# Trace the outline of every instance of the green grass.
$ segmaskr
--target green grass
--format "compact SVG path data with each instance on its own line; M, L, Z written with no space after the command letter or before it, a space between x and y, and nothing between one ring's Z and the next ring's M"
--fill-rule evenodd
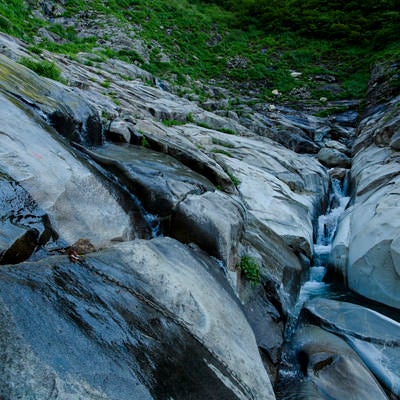
M19 63L25 66L35 72L39 75L62 82L61 74L61 70L53 62L43 61L37 61L30 58L24 58L19 59Z
M243 16L244 20L236 13L240 7L247 12L257 5L254 1L246 0L231 2L227 0L207 1L171 0L167 2L160 0L70 0L64 3L65 17L74 16L81 11L86 11L95 18L104 20L105 30L99 29L99 37L79 37L73 27L66 27L33 17L27 3L22 0L0 0L0 30L24 39L31 44L31 50L38 54L44 49L67 55L74 59L79 52L91 52L100 47L97 42L103 32L106 40L107 21L113 17L113 26L117 25L126 32L136 31L135 35L143 41L149 52L149 61L145 60L134 48L115 50L103 46L95 51L101 61L111 57L133 63L163 79L189 88L203 99L207 97L196 84L196 80L207 82L212 79L219 85L228 87L237 95L243 94L242 83L246 83L246 91L253 90L262 101L280 101L270 93L273 88L282 93L281 101L289 100L292 89L307 88L315 100L325 94L330 100L345 98L362 98L365 93L371 66L377 59L394 58L400 60L399 41L393 40L386 46L376 45L384 40L379 37L367 44L357 45L355 40L347 42L340 36L346 28L335 26L338 39L304 33L301 29L315 29L310 25L297 27L298 17L286 12L287 1L269 3L261 1L260 6L254 10L258 20L250 14ZM342 89L339 93L324 91L314 77L323 74L333 75ZM35 44L33 40L41 26L59 36L63 40L57 43L46 41ZM293 19L293 30L283 29L266 31L258 22L265 20L279 28L279 17L285 26ZM318 22L324 18L297 1L301 14ZM392 25L380 27L379 35L393 35ZM294 70L303 74L295 79L289 73ZM224 9L214 3L236 5ZM163 55L170 57L170 62L163 62ZM391 14L388 21L395 21L396 16ZM359 34L353 29L353 36Z

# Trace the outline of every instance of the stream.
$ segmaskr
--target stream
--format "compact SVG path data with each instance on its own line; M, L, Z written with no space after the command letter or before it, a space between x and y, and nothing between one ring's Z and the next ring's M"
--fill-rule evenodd
M348 194L348 170L343 181L331 177L330 191L326 213L319 216L315 234L313 259L308 278L301 287L297 302L286 324L285 341L282 352L281 362L275 387L276 398L280 400L343 399L343 395L349 391L347 398L367 398L365 393L373 392L370 398L377 399L385 398L398 399L394 394L399 391L399 382L396 374L391 375L390 371L397 368L398 347L382 338L387 334L389 338L392 331L396 338L400 315L399 311L359 296L347 289L327 272L328 261L339 220L350 201ZM348 327L348 334L352 329L365 335L365 342L357 342L357 333L346 337L348 342L383 384L383 387L391 389L385 395L381 388L370 383L369 373L359 369L359 362L352 363L358 355L349 355L350 347L339 355L335 355L338 348L345 349L345 341L339 342L343 336L330 325L326 325L321 321L310 322L309 307L318 314L320 306L324 309L320 311L326 314L327 308L332 307L330 314L334 321ZM317 387L321 375L341 377L336 381L331 381L330 387L322 385L321 392ZM340 366L346 357L347 367ZM312 362L308 357L317 357ZM376 354L371 359L370 354ZM366 375L368 378L362 383Z
M277 399L288 400L297 398L297 394L293 392L293 388L297 388L297 382L303 378L298 368L298 364L296 360L296 355L290 345L290 341L295 333L301 318L301 311L305 302L314 298L320 297L325 298L339 298L346 295L344 292L340 293L335 285L324 280L327 270L327 264L333 241L340 217L346 208L350 200L348 193L348 176L349 172L347 169L344 179L331 178L329 196L326 211L326 213L319 216L314 237L313 254L312 264L309 269L308 278L302 285L296 304L292 312L288 317L285 334L286 344L283 349L282 356L282 360L277 381Z

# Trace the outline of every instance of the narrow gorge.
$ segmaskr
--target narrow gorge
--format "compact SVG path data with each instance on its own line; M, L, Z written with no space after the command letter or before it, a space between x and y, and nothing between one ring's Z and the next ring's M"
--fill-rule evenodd
M78 60L44 51L42 56L61 67L64 84L42 77L15 61L34 56L24 42L0 33L0 215L0 399L183 400L400 399L400 159L399 64L378 65L373 69L365 104L344 100L329 105L341 111L324 118L311 111L271 104L239 112L216 112L177 94L141 68L112 58L101 62L101 69L90 66L90 54L80 52Z

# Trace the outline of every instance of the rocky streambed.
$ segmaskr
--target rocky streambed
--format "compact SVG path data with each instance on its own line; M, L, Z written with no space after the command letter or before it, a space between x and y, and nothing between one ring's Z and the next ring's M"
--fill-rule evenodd
M6 399L247 399L285 398L277 385L287 362L293 363L295 374L287 379L291 398L342 399L399 399L398 340L400 333L395 311L390 318L346 299L314 299L305 303L288 350L285 330L314 257L315 222L326 210L330 176L343 180L343 168L350 168L350 202L339 221L327 262L328 272L356 294L396 311L399 307L399 241L398 164L399 96L392 81L399 66L379 67L373 73L365 111L357 121L355 107L326 119L280 106L257 108L243 119L236 114L206 111L198 104L146 83L154 78L138 68L113 59L103 63L98 70L50 53L41 55L58 63L69 86L42 78L15 62L21 56L32 56L23 43L4 35L0 36L4 55L0 55L0 194L1 198L0 275L0 396ZM258 269L256 283L248 281L240 260L250 260ZM168 127L162 120L182 121ZM107 91L102 83L105 78L110 82Z

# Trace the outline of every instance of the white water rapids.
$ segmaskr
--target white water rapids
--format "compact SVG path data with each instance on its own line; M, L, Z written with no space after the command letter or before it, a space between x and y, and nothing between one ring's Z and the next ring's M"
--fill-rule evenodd
M326 263L331 250L332 244L340 217L346 208L350 198L346 196L348 187L347 180L347 176L343 182L335 178L331 178L331 190L326 214L319 216L314 249L313 265L309 271L309 279L302 285L298 299L292 316L296 320L304 303L309 300L315 297L323 297L329 290L330 284L324 282L323 280L326 273Z

